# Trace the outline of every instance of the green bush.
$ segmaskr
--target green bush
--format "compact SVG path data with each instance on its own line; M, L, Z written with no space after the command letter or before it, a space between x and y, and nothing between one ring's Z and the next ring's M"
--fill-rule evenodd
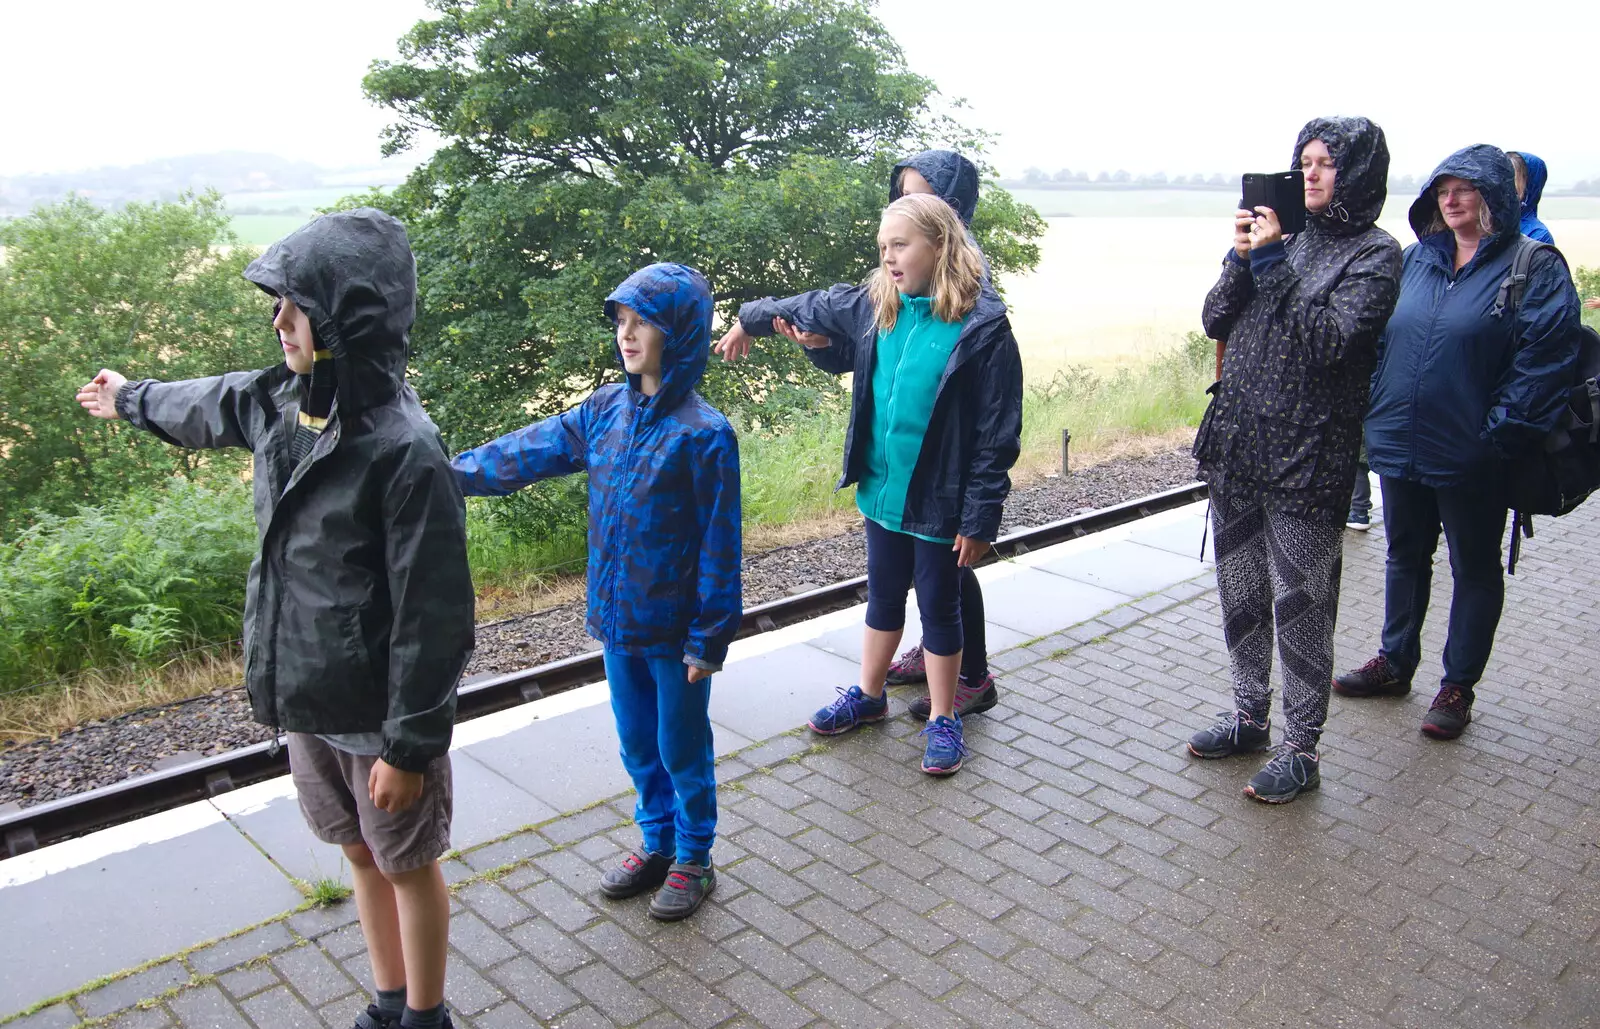
M1575 274L1580 300L1600 299L1600 268L1592 268L1580 267ZM1583 321L1600 330L1600 310L1592 310L1584 308L1582 312Z
M1580 297L1585 300L1589 299L1600 298L1600 268L1579 267L1574 276Z
M230 481L245 467L245 456L239 451L190 451L168 446L148 433L91 419L72 400L76 388L105 366L136 378L179 379L259 366L282 359L271 328L269 299L240 276L253 252L241 247L218 253L213 243L234 244L219 195L211 193L170 203L132 204L112 212L73 196L0 226L0 391L0 537L8 537L43 513L68 514L109 490L156 489L176 474L192 481Z
M71 516L44 515L0 551L0 690L10 691L89 668L105 669L137 663L155 663L193 646L237 638L241 630L245 584L256 541L249 489L243 482L210 487L175 479L165 491L135 492L101 508L84 507Z

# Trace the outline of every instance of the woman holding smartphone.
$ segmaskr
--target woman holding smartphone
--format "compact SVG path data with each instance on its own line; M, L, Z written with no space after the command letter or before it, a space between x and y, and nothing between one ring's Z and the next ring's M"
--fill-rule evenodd
M1318 118L1301 129L1290 166L1303 172L1306 230L1285 238L1277 213L1266 207L1235 212L1234 241L1201 315L1208 335L1223 345L1220 375L1194 445L1200 476L1210 485L1219 592L1231 666L1234 709L1191 738L1188 750L1199 758L1219 758L1268 750L1272 652L1275 641L1283 662L1285 731L1276 754L1244 787L1247 797L1280 804L1320 785L1318 745L1329 703L1344 524L1350 505L1377 340L1397 300L1402 252L1394 238L1375 225L1386 199L1389 156L1382 129L1366 118Z

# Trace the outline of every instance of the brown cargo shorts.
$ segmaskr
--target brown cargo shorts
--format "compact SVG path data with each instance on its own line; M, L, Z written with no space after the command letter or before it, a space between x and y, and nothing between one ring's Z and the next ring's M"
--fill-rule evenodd
M425 769L423 791L414 805L398 813L385 812L373 804L368 791L369 776L378 757L346 753L312 734L288 733L288 750L292 776L304 818L315 836L326 843L343 846L363 842L370 848L379 869L386 874L400 874L424 867L449 851L453 801L451 765L448 753L436 759Z

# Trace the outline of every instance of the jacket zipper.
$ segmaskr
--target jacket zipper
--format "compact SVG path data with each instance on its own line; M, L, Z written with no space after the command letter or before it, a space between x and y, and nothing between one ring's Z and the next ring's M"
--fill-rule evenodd
M1436 330L1444 303L1456 281L1453 276L1446 281L1443 293L1436 298L1432 305L1428 328L1425 338L1427 345L1419 356L1418 364L1413 375L1410 404L1410 425L1407 434L1409 438L1407 472L1407 479L1416 479L1417 447L1418 398L1423 371L1427 366L1436 336Z
M618 554L617 539L620 529L620 509L626 502L634 476L634 457L640 421L640 407L630 388L630 402L628 438L623 469L622 488L616 491L616 499L609 515L610 525L607 544L613 554ZM618 560L609 561L610 569L609 593L610 599L608 614L607 636L616 640L616 626L618 602Z
M269 567L269 554L268 545L278 524L278 514L289 494L315 464L327 458L342 438L342 424L333 420L322 437L318 439L307 459L291 470L290 477L275 500L267 529L262 535L262 575L258 590L257 608L258 616L265 610L264 597ZM276 654L272 662L270 709L274 733L271 749L275 757L279 744L280 728L278 691L276 687ZM277 577L280 586L278 602L274 603L272 613L274 627L281 621L282 564L279 560L280 571ZM325 439L332 439L319 456L315 450ZM280 414L280 425L286 426L286 433L295 431ZM259 632L254 638L261 639ZM287 447L288 438L283 441ZM300 411L297 403L295 410Z
M877 450L882 464L881 472L883 480L887 482L889 467L888 449L890 430L898 404L898 397L896 389L906 358L924 325L924 321L920 309L916 309L917 312L897 359L893 377L890 384L889 397L885 416L882 420L883 429ZM877 516L880 521L884 515L884 504L886 499L880 489L877 499Z

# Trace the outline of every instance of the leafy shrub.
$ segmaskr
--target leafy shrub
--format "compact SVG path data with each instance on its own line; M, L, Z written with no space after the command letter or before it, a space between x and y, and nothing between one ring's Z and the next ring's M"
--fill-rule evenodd
M240 634L246 578L256 543L249 490L242 482L206 487L175 478L164 492L136 492L100 508L85 507L70 516L44 515L0 551L0 690L13 690L84 669L159 661L192 646L236 638Z
M239 246L219 253L212 243L234 244L219 195L209 194L172 203L134 204L109 212L75 196L0 225L0 382L0 535L9 536L43 513L67 514L109 490L154 489L176 474L191 480L231 481L246 464L241 451L183 451L126 425L95 422L72 401L74 390L105 366L134 378L178 379L260 366L282 358L271 331L269 298L240 277L253 252Z

